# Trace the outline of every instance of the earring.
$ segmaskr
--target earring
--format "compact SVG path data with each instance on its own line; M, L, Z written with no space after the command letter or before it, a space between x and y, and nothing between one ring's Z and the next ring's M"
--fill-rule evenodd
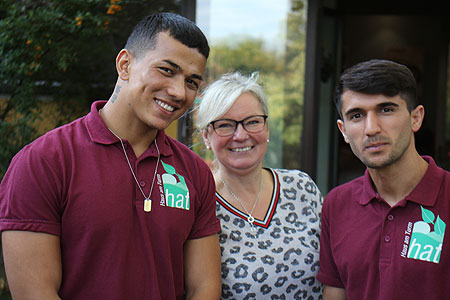
M209 150L212 148L208 145L206 145L206 149Z
M270 139L267 139L267 142L270 142Z

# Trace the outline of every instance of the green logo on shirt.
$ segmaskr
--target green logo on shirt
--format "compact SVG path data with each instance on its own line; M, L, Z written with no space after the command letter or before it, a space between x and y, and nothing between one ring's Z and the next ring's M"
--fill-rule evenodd
M184 177L177 173L174 167L170 165L165 163L161 160L163 167L166 172L165 174L162 174L162 180L163 184L166 203L166 206L184 209L189 210L190 208L189 190L188 189Z
M436 263L439 263L445 231L446 225L439 216L435 217L434 213L426 209L421 206L422 216L422 221L415 222L412 231L407 257L414 259ZM431 231L431 224L433 227L433 231Z

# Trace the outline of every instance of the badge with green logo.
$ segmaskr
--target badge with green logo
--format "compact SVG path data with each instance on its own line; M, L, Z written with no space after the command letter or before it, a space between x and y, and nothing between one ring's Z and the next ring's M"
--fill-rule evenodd
M184 177L177 173L174 167L170 165L165 163L161 160L164 169L166 173L162 175L162 179L166 201L166 206L188 210L190 209L189 191L186 184Z
M436 263L439 263L446 226L446 225L438 214L437 218L432 211L426 209L421 206L422 216L422 221L415 222L413 227L409 249L407 256L409 258L425 261Z

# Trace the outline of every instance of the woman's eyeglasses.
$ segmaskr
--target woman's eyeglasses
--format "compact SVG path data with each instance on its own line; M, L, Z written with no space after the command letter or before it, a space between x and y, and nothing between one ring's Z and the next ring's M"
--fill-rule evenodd
M250 133L257 133L263 130L268 116L266 115L255 115L246 118L242 120L238 121L230 119L221 119L211 122L210 124L218 135L224 137L228 136L233 135L237 128L238 124L242 125L243 129Z

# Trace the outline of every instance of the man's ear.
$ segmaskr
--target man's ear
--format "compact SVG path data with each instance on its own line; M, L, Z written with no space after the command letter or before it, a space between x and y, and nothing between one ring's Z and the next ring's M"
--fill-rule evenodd
M340 119L337 120L337 125L340 131L343 136L346 143L349 143L349 141L345 133L345 129L344 122Z
M424 108L422 105L418 105L411 113L411 126L412 130L414 133L418 131L421 127L424 117Z
M129 74L130 64L133 57L132 56L128 49L122 49L119 53L116 58L116 68L119 78L125 81L129 80Z

